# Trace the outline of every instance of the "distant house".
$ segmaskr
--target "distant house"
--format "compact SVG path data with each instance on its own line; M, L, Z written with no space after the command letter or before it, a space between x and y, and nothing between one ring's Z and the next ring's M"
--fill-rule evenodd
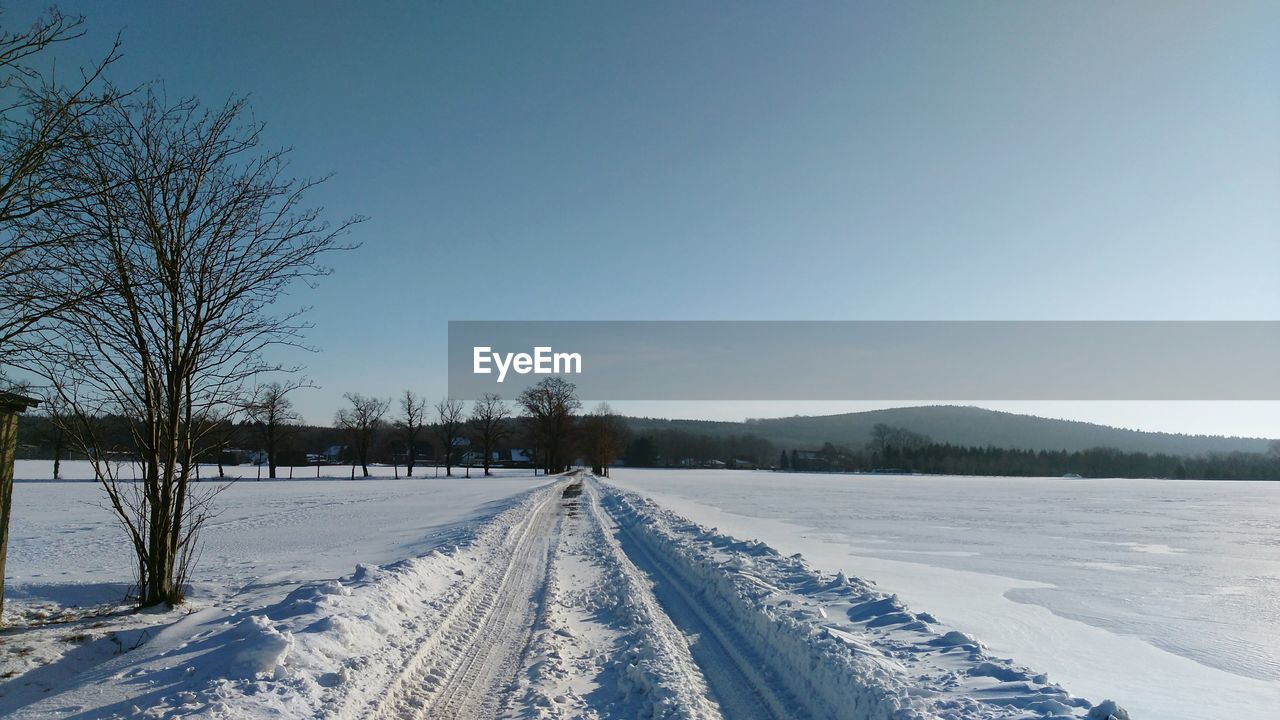
M504 460L503 464L509 467L532 467L534 460L533 451L528 449L516 449L514 448L509 450L507 457L510 458Z
M414 465L424 465L432 463L434 459L434 453L433 449L429 444L416 449L414 456ZM391 453L391 459L394 464L401 465L408 465L409 455L406 449L405 451L395 452Z
M239 448L227 448L221 451L220 455L222 463L226 465L239 465L251 462L250 458L253 452Z
M725 462L717 459L703 460L692 458L685 458L680 463L681 467L712 469L723 469L729 465Z
M325 462L333 464L339 463L343 461L347 454L347 445L332 445L322 453Z
M829 461L820 451L804 450L798 450L793 452L792 459L792 469L799 470L811 470L820 471L829 469Z
M459 460L460 464L466 466L475 466L482 465L484 461L484 453L480 450L472 450L464 453ZM495 451L490 453L490 464L501 462L501 454Z

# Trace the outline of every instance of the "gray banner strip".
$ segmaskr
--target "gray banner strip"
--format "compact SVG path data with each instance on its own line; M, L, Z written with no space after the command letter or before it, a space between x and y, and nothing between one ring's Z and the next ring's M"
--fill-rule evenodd
M493 391L509 399L546 376L557 375L575 383L582 399L605 400L1280 400L1280 322L1270 321L450 321L448 355L450 396L466 400Z

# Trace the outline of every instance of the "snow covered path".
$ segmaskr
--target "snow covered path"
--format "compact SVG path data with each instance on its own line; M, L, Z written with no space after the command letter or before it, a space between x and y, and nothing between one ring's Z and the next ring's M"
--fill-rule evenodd
M944 626L863 580L816 572L799 556L785 557L762 543L740 541L691 522L638 495L587 475L572 474L524 492L487 520L423 556L379 566L361 566L350 577L302 585L276 604L216 622L176 624L165 633L199 632L122 654L98 669L73 699L59 694L21 707L14 717L246 717L495 719L662 718L685 720L877 720L1082 718L1127 720L1110 702L1094 707L1025 667L989 655L977 640ZM93 692L115 699L108 705L95 705Z
M549 554L562 518L553 493L546 493L511 527L506 538L452 608L451 612L422 642L410 663L394 680L372 714L382 717L415 718L441 718L492 717L497 713L502 690L509 685L529 638L545 583Z
M690 649L699 666L706 674L714 697L719 701L727 717L749 720L776 720L789 717L807 717L802 704L787 693L785 686L760 665L760 660L747 649L731 622L706 608L697 596L697 588L685 585L677 572L658 555L647 549L632 526L619 532L626 551L652 579L654 590L668 614L691 639Z

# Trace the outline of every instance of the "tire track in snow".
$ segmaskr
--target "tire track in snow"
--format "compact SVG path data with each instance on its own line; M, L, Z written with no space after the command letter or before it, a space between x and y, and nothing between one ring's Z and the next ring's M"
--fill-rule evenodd
M579 531L598 538L592 554L625 600L614 610L631 638L609 662L630 678L630 689L620 689L614 709L629 708L646 717L751 720L809 720L807 705L796 698L748 648L729 618L721 617L622 521L601 504L595 477L581 475L555 488L512 527L501 549L457 601L435 631L422 642L407 665L391 683L383 700L370 710L369 717L485 720L518 713L529 698L518 697L520 671L528 666L530 645L545 609L543 604L566 523L566 507L578 509ZM540 708L539 716L561 717L572 708ZM571 493L578 496L575 503L564 503ZM641 692L632 700L625 694Z
M380 718L429 718L436 720L495 717L517 671L536 618L539 593L545 586L550 550L560 528L559 492L552 492L513 529L516 536L504 563L487 566L478 580L473 583L433 635L426 638L371 715Z
M590 531L596 542L596 558L606 567L605 578L614 588L618 604L614 611L627 617L631 639L630 646L642 660L632 668L635 676L642 676L643 694L648 697L644 709L645 717L697 720L720 720L727 716L711 696L707 679L691 653L688 638L669 616L653 593L651 580L626 553L616 535L617 525L601 505L594 478L589 476L584 482L585 516L590 522ZM623 657L622 664L635 663L635 657Z
M729 621L711 612L663 562L648 550L626 525L614 518L622 551L636 566L653 580L653 591L669 619L691 639L689 649L707 681L726 718L737 720L771 720L806 719L810 717L802 705L771 676L758 659L751 657Z

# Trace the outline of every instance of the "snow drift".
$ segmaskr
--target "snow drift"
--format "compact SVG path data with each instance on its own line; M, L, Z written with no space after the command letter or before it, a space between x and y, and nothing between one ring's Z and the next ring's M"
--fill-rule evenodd
M731 538L677 516L641 496L606 486L602 490L602 503L621 525L625 543L633 542L697 596L704 611L719 617L717 624L769 681L781 684L804 706L802 715L843 720L901 720L997 718L1088 718L1092 720L1126 720L1127 714L1110 700L1095 707L1047 680L1045 676L1006 659L991 657L976 639L941 626L930 614L912 612L894 596L861 579L817 573L799 556L784 557L764 544Z

